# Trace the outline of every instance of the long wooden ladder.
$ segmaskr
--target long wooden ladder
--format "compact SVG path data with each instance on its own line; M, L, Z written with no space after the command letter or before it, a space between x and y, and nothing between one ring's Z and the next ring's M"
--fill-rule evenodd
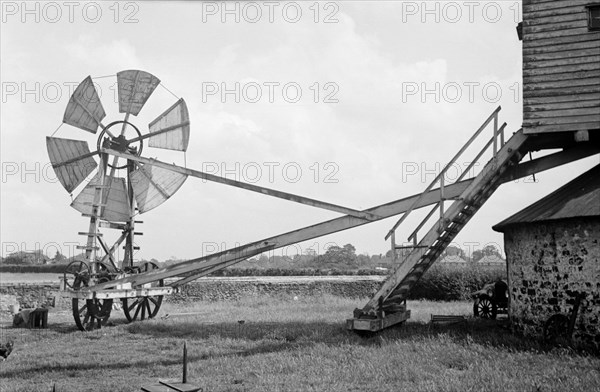
M527 136L520 131L516 132L505 144L504 139L504 130L506 123L498 128L498 107L425 190L422 195L428 194L435 185L439 184L439 200L409 237L411 251L363 308L354 310L354 318L347 321L347 329L376 331L404 321L410 317L410 311L406 309L406 300L411 289L438 258L461 230L489 198L502 182L502 176L506 169L520 161L525 152ZM493 122L493 135L456 182L461 181L481 156L493 145L492 158L459 197L446 209L444 203L449 200L444 197L444 176L448 170L488 125ZM406 211L386 235L391 240L392 258L395 260L397 249L407 249L407 246L396 246L395 231L413 210L419 206L419 197L412 206ZM441 216L419 242L417 238L418 232L437 210Z

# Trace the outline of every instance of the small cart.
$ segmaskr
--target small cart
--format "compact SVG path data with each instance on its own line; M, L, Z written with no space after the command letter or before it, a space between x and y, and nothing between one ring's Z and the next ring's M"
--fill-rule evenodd
M480 290L472 294L472 298L474 299L473 312L475 317L478 317L490 319L496 319L498 313L508 314L508 284L502 280L495 281L497 282L487 284Z

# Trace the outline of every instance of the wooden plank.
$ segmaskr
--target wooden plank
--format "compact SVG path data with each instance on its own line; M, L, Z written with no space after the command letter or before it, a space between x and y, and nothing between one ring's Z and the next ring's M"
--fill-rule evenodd
M179 173L202 179L240 188L270 196L280 198L299 203L342 213L347 214L368 220L375 220L378 218L367 212L361 211L297 195L279 191L268 188L233 180L192 169L182 167L153 159L144 158L108 149L101 149L102 151L110 154L116 156L147 164Z
M600 88L598 85L592 86L580 86L572 88L552 89L528 90L523 92L524 101L529 98L534 97L566 96L579 95L595 94L600 92Z
M565 65L560 67L538 68L531 67L523 68L523 76L524 78L533 76L562 74L570 72L593 71L598 69L598 64L592 62L587 63L578 63Z
M149 124L150 133L157 133L156 136L149 137L148 142L148 146L153 147L181 151L186 151L189 143L189 136L190 130L188 110L184 100L182 98L173 105ZM171 130L167 132L161 132L167 129Z
M544 53L527 54L523 54L523 62L528 63L531 61L535 61L539 62L543 61L583 57L596 56L600 55L600 44L590 48L572 49L564 51L560 51Z
M95 286L96 290L124 283L136 281L136 284L142 284L191 272L217 265L221 265L235 259L241 260L245 257L268 246L274 249L282 248L300 242L323 236L363 225L369 222L359 217L348 215L330 220L282 234L207 256L190 260L133 277L124 278ZM421 194L412 196L371 208L365 211L375 216L379 220L400 214L406 211ZM457 198L472 182L472 178L450 185L446 185L444 191L447 198ZM440 197L440 188L432 190L423 196L417 208L437 203Z
M587 107L583 108L574 105L570 108L565 109L543 110L531 110L524 113L524 118L530 120L548 118L556 118L579 117L584 116L595 115L600 112L600 101L597 104L591 107Z
M580 41L578 40L574 42L548 45L529 47L524 46L522 52L524 56L528 55L561 52L579 50L581 49L598 48L599 44L598 40L590 40Z
M403 312L394 313L386 316L381 319L348 319L346 322L346 328L349 330L358 330L376 332L400 323L405 321L409 319L411 315L411 310L407 310Z
M556 30L545 31L539 32L531 32L524 29L523 34L523 44L540 39L545 39L574 36L589 34L597 34L588 31L587 25L586 27L581 27L568 29Z
M177 392L197 392L201 390L201 388L197 386L188 383L174 382L159 381L160 384L170 387L172 389Z
M568 7L557 10L533 13L528 13L526 18L523 19L523 26L534 26L552 24L557 24L562 22L566 22L578 20L587 20L588 16L587 10L581 6L577 6L573 7Z
M585 106L589 102L597 102L600 98L600 93L587 93L589 94L571 95L560 95L544 97L530 97L525 100L525 105L545 105L566 103L568 104L574 102L581 102Z
M534 25L524 23L523 28L524 37L527 35L560 31L564 31L566 30L588 28L588 22L587 17L583 18L579 18L575 20L566 20L555 23L548 24Z
M580 143L584 145L575 145L575 146L557 153L550 154L530 161L524 162L509 168L502 176L501 180L503 183L516 180L533 174L542 172L558 166L588 157L600 153L600 147L592 145Z
M592 123L596 123L598 129L600 126L600 114L590 114L571 116L553 117L540 115L539 113L535 112L529 112L526 120L524 119L523 123L526 124L547 125L562 124L571 124Z
M142 385L141 390L145 392L173 392L173 390L161 384L154 384L152 385L143 386Z
M98 286L93 286L90 288L81 289L76 291L63 291L60 295L66 298L91 299L104 299L127 298L143 297L163 295L169 295L173 293L174 289L170 287L139 288L139 289L106 289L100 290L95 288Z
M596 108L600 107L600 99L593 100L588 100L578 101L574 100L565 102L549 103L536 104L532 105L524 106L523 109L524 112L549 111L553 111L557 110L575 108Z
M556 132L568 132L582 130L590 130L597 129L599 126L598 122L581 123L559 124L540 125L536 123L523 123L524 133L529 134L547 133Z
M119 113L130 113L137 116L148 99L160 82L158 78L148 72L137 70L127 70L117 73L118 92L119 100Z
M442 323L447 324L463 323L467 321L466 320L465 316L459 315L437 315L431 314L430 324Z
M580 86L589 86L600 85L600 77L592 76L585 78L583 77L575 79L559 80L542 81L534 82L524 82L523 87L523 91L532 91L552 89L568 88L570 87L572 88ZM597 74L600 75L600 69Z
M566 58L562 59L546 60L539 60L534 56L529 56L523 59L524 67L529 69L533 69L553 67L560 67L579 64L584 64L589 63L598 64L600 61L600 55L593 54L586 57Z
M532 48L541 47L551 47L555 45L574 43L585 42L597 42L600 36L600 34L595 32L585 31L580 34L568 35L555 37L535 36L528 37L527 39L523 38L523 50L528 50Z
M525 16L532 12L546 11L551 10L557 10L563 8L578 6L583 7L591 2L590 1L584 0L551 0L543 2L538 0L523 0L523 17L525 20Z
M597 69L583 70L572 72L565 72L553 74L541 74L529 76L523 76L523 85L525 89L530 84L534 84L546 82L559 81L568 80L577 83L581 79L596 78L597 80L600 79L600 64ZM583 81L584 84L589 81Z

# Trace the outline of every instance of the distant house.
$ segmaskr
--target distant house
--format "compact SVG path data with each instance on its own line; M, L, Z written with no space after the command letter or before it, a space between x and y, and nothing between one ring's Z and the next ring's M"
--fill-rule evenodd
M494 226L494 230L503 232L507 262L509 290L509 313L513 327L518 332L537 337L542 336L545 323L553 315L559 313L570 315L577 293L583 293L584 297L576 322L573 337L575 342L600 349L600 164L592 169L530 206Z
M438 262L443 263L465 264L467 261L458 255L447 255L446 257L440 258Z

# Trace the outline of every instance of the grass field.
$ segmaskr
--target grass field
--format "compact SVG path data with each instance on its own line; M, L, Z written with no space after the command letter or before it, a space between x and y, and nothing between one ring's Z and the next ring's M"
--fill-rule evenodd
M374 337L363 338L344 330L344 321L355 307L365 302L325 296L299 299L260 297L234 302L206 302L184 305L164 304L157 319L127 325L121 311L113 311L113 326L86 333L76 331L68 312L50 313L51 328L47 330L29 330L2 328L0 341L15 340L15 349L7 361L0 363L0 392L51 391L54 382L59 392L110 391L140 391L140 386L162 379L180 379L183 341L187 342L189 361L189 381L200 385L207 391L512 391L600 391L600 358L576 353L570 350L546 347L534 341L515 337L498 322L469 320L466 326L435 326L431 328L426 324L431 314L470 314L471 304L467 302L438 303L421 301L409 302L413 317L405 325L388 330Z

